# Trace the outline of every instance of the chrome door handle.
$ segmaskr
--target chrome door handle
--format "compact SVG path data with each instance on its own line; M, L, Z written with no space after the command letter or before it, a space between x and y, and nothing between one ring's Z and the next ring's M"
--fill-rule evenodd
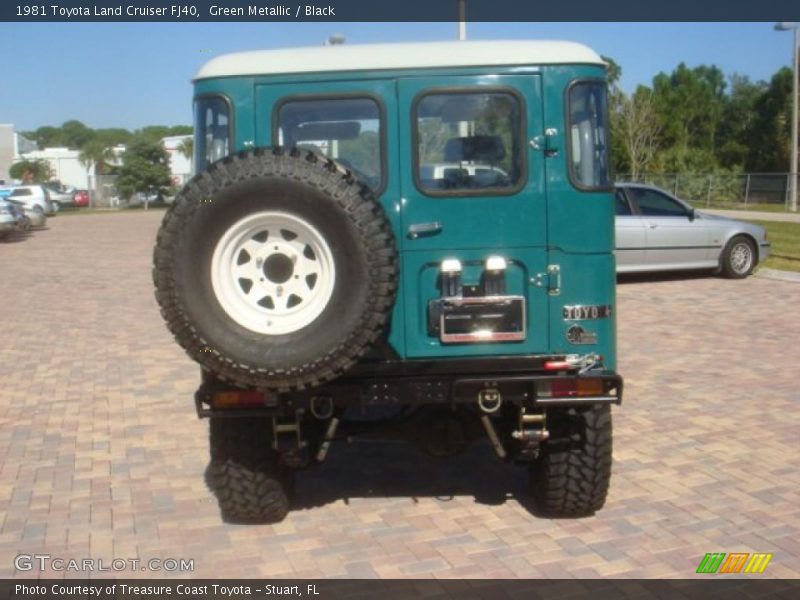
M649 228L651 229L655 229L659 226L656 224L649 224Z
M413 224L409 226L407 235L411 239L416 239L420 237L432 236L441 233L443 227L441 223L434 221L436 222L419 223Z

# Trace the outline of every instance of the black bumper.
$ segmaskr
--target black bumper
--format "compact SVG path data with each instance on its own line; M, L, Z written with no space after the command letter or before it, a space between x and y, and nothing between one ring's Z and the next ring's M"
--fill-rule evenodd
M384 405L407 405L440 404L463 405L475 404L481 390L491 389L499 391L505 401L529 407L576 406L606 403L621 404L623 391L623 379L618 373L599 366L588 369L572 368L554 369L547 366L565 358L565 356L535 356L494 358L398 361L382 361L359 364L341 377L326 385L304 391L278 394L265 390L246 390L259 399L263 397L263 403L240 408L214 408L214 394L243 390L218 379L208 372L203 371L203 382L194 396L199 417L273 415L287 414L299 408L307 409L314 399L329 398L338 409ZM600 386L599 394L583 395L565 393L554 395L553 389L579 388L582 379Z

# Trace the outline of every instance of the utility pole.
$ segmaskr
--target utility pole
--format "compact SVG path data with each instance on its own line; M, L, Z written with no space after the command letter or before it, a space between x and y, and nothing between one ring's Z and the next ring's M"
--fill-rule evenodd
M793 31L793 43L792 48L793 58L792 62L793 66L792 104L791 149L791 160L789 178L789 207L792 212L797 212L798 178L798 83L799 68L798 65L800 50L800 46L798 43L798 31L800 28L800 23L784 22L775 23L774 29L778 31Z
M457 33L459 41L466 41L466 0L458 0L458 31Z

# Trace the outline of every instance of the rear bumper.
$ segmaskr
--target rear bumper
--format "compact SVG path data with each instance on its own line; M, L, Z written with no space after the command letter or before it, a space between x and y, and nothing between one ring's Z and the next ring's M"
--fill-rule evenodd
M211 373L203 372L203 381L195 396L198 417L225 416L241 416L285 414L289 409L307 408L321 398L329 399L338 410L353 406L443 404L454 405L477 405L479 396L488 390L498 393L504 403L533 408L581 406L596 404L621 404L623 392L623 379L619 374L600 365L588 367L549 368L565 356L537 356L433 361L391 361L359 365L345 375L326 385L306 391L281 394L257 390L243 390L217 380ZM217 406L216 399L226 392L242 392L248 395L247 403L235 408Z
M771 251L771 243L767 242L760 242L758 250L758 262L760 263L767 259L770 255Z

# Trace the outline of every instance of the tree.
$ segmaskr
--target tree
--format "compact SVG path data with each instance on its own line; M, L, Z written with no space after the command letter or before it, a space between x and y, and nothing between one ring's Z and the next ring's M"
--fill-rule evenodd
M641 85L631 97L622 96L621 103L618 114L618 125L615 129L625 150L630 174L632 181L636 181L646 170L653 160L661 127L654 107L652 90Z
M730 78L730 93L723 111L723 115L718 134L717 158L722 166L728 168L741 169L745 167L755 131L754 130L757 115L756 104L758 100L768 87L765 82L752 83L748 77L734 73Z
M91 181L91 187L93 192L96 188L97 176L104 174L107 170L107 162L113 158L112 150L96 139L87 143L81 151L79 155L79 162L83 165L87 172L87 179ZM91 179L90 173L94 169L95 178ZM90 200L94 195L90 194Z
M707 164L696 163L697 157L711 156L713 166L717 132L721 121L726 98L724 93L726 84L722 71L714 66L702 66L691 68L682 63L670 74L660 73L653 79L653 103L662 128L662 147L667 153L662 162L682 166L687 169L709 168Z
M188 135L193 134L193 128L190 126L176 125L178 126L170 126L156 125L154 126L148 126L136 131L136 135L151 141L157 141L165 137L171 136Z
M32 132L27 132L22 134L28 139L36 143L40 149L48 147L63 146L63 134L60 128L49 126L42 126Z
M790 159L791 122L792 70L784 66L771 79L768 86L755 102L755 116L751 134L750 149L747 160L747 169L759 172L786 172Z
M49 163L43 159L35 160L23 160L15 163L10 167L9 172L10 177L21 180L24 183L41 183L49 181L53 177L53 172Z
M622 108L625 96L618 84L622 74L622 67L608 56L600 56L607 64L608 94L608 107L610 131L610 147L613 172L618 173L630 172L630 164L627 151L623 142L624 134L622 127Z
M124 198L128 199L136 192L145 193L145 209L148 208L148 195L170 186L169 155L161 143L151 141L145 138L137 137L128 146L122 157L122 164L117 182L117 189Z
M72 149L82 149L88 142L92 140L94 134L93 130L89 128L81 122L76 120L69 120L62 124L61 128L63 141L63 144Z
M192 159L193 155L194 147L194 143L193 138L186 138L180 143L178 147L178 151L185 157L190 160Z

